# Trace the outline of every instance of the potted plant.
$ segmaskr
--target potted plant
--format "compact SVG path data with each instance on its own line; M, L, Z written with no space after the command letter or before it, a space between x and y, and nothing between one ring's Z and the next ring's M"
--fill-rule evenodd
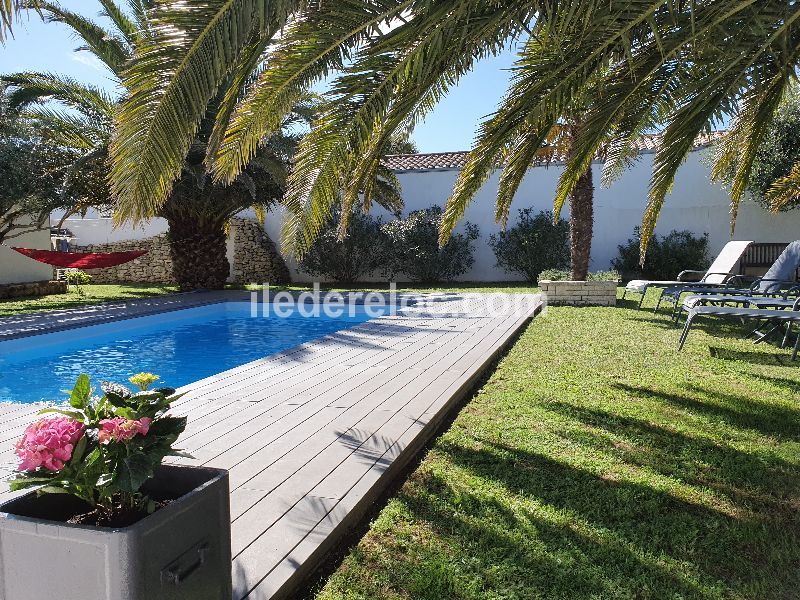
M148 389L159 377L141 373L130 380L140 388L136 393L121 384L102 383L102 396L93 396L88 376L80 375L69 399L69 407L44 408L42 418L29 426L15 448L20 461L11 489L38 488L0 506L0 597L4 600L35 600L49 598L64 600L158 600L162 599L229 600L232 595L228 472L211 468L162 465L165 456L181 454L172 447L186 424L185 418L168 415L169 406L178 397L172 388Z

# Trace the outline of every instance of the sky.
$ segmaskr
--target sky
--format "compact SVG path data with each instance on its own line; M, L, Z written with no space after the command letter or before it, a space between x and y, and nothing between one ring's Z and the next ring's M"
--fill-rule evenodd
M507 86L510 74L509 69L513 61L513 52L509 50L504 54L483 61L461 81L415 131L413 138L421 152L444 152L470 149L480 121L494 111ZM0 47L0 75L23 71L41 71L58 73L113 91L118 90L111 75L97 59L87 52L73 52L80 44L70 33L67 27L58 23L44 24L36 14L23 18L15 30L13 39L9 40L5 47ZM90 0L62 0L63 7L93 18L99 13L100 8L86 8L96 4Z

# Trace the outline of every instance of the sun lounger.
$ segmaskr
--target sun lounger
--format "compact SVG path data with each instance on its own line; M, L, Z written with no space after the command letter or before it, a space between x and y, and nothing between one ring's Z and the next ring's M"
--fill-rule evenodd
M757 321L761 324L785 325L787 329L784 339L784 345L789 336L791 326L796 323L800 323L800 298L796 298L786 310L762 308L749 308L726 306L697 306L689 310L679 344L679 350L683 349L691 327L697 316L710 316L728 318L736 318L748 321ZM792 354L792 360L796 359L800 342L800 334L795 341ZM763 340L766 334L761 334L759 341Z
M748 247L754 241L731 241L726 244L706 272L686 270L677 275L677 280L665 281L631 280L626 286L622 298L624 299L628 293L640 294L639 305L640 308L648 289L652 287L659 288L667 288L682 284L697 284L697 281L691 282L686 279L691 276L703 275L699 281L709 286L724 287L730 278L734 276L733 270Z
M800 286L797 286L778 296L758 296L742 294L694 294L684 298L680 306L674 313L673 318L677 322L684 310L688 312L692 309L699 306L728 306L732 305L749 308L791 308L796 298L791 296L797 296L800 292Z
M693 294L693 304L725 304L727 302L715 301L702 302L694 297L698 295L731 296L749 296L753 297L764 296L779 296L786 297L795 291L798 284L794 277L800 264L800 239L789 243L763 277L755 280L749 287L738 286L732 285L740 279L737 275L723 288L698 284L689 284L673 286L664 289L656 304L655 310L658 310L662 302L666 300L673 305L673 318L678 318L682 307L686 308L685 304L680 303L681 295L688 293Z

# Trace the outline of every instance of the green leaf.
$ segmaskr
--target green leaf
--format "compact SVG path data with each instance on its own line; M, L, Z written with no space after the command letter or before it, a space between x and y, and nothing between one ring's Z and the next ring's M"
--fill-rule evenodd
M60 414L68 417L77 421L84 421L84 415L80 412L61 409L55 408L47 408L41 410L36 414L41 415L55 413Z
M122 408L117 408L114 412L115 415L129 419L136 419L137 417L136 412L132 409L128 407L120 407Z
M70 396L70 405L75 408L82 409L88 405L91 392L90 380L87 374L81 374L78 378Z
M87 447L88 439L86 435L83 435L78 442L74 448L72 457L69 463L70 466L76 466L82 459Z
M40 485L44 483L48 483L52 481L53 477L36 477L24 475L21 475L16 478L9 481L9 489L12 491L17 491L31 487Z
M37 494L70 494L70 492L63 488L50 485L52 486L46 486L41 488L37 490Z
M122 460L119 466L118 475L116 480L116 484L121 491L131 493L137 492L145 482L153 476L153 465L151 461L148 457L141 454L135 454Z
M186 417L173 417L167 416L154 420L152 423L149 430L148 437L152 436L157 437L167 436L171 435L176 437L183 432L186 426Z
M173 450L168 453L169 456L173 456L190 459L194 459L196 457L191 454L187 452L180 450Z

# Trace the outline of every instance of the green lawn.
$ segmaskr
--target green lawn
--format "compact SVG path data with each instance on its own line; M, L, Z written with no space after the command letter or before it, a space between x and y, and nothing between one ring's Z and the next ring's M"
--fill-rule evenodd
M0 317L47 310L54 310L70 308L111 301L116 301L157 296L169 293L175 292L176 288L172 286L163 286L142 284L112 285L92 285L82 286L82 293L78 293L74 288L64 294L59 294L30 298L22 298L6 300L0 300Z
M402 598L427 600L541 598L721 598L784 599L800 597L800 371L783 350L738 339L739 327L714 327L720 338L699 327L683 353L675 352L679 333L666 319L628 307L620 308L553 308L535 320L383 510L360 542L316 594L317 600Z

